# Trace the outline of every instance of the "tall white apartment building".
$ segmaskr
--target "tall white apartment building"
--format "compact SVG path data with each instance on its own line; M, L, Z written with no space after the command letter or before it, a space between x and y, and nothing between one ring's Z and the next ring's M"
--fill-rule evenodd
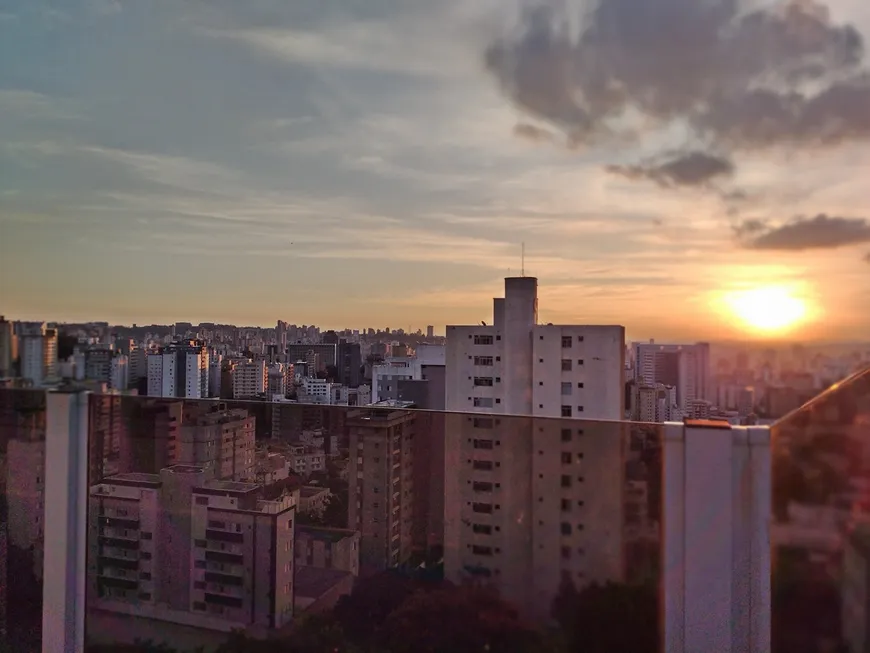
M537 278L520 277L505 279L505 298L494 299L494 318L492 326L447 326L446 375L446 411L456 411L609 420L624 419L625 392L623 379L624 357L624 326L538 325Z
M537 279L524 277L505 279L505 297L495 299L493 325L447 327L446 380L446 409L482 415L447 414L445 428L445 575L457 584L472 579L495 586L501 594L532 618L546 618L563 579L569 579L579 588L592 581L623 580L625 573L624 530L625 456L628 434L624 419L624 327L615 326L538 325ZM612 420L608 423L576 420Z
M173 343L157 351L149 354L147 358L147 395L157 397L178 397L196 399L209 397L209 358L207 348L198 341Z
M89 490L88 604L105 610L222 631L252 627L265 630L283 627L292 619L294 592L294 520L299 493L283 493L258 484L214 480L207 469L198 466L174 465L155 474L129 473L110 476Z
M233 398L238 399L251 398L265 393L267 373L266 364L264 358L259 360L252 360L242 361L237 364L232 373L233 393Z

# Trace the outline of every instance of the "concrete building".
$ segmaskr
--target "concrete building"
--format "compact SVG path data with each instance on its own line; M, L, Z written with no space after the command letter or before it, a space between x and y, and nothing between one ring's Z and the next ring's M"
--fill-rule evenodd
M91 345L84 351L85 379L101 382L110 383L111 380L113 353L110 347L106 345Z
M261 359L259 360L251 360L241 361L237 363L233 371L232 377L233 383L233 399L239 399L252 398L258 396L262 396L266 390L267 374L265 360Z
M276 493L261 485L213 480L207 468L177 464L156 474L132 473L109 477L89 490L88 605L104 610L223 631L239 628L275 629L289 623L293 615L294 543L294 521L297 499L293 493Z
M58 380L58 371L57 332L53 329L46 329L43 322L36 326L31 326L18 338L21 370L21 377L27 379L35 386Z
M458 584L473 580L493 586L505 598L533 620L547 620L552 601L565 578L579 589L592 582L625 581L625 459L629 428L626 422L595 422L510 416L473 416L449 413L445 414L444 503L444 546L445 578Z
M339 341L337 349L337 372L338 376L337 381L341 384L350 388L356 388L361 384L362 380L361 370L362 364L361 348L359 343L349 342L343 339Z
M0 378L11 377L13 374L13 364L18 355L17 350L17 339L14 333L13 325L11 321L7 321L4 316L0 315Z
M185 415L175 443L175 454L171 460L175 464L202 466L213 471L215 479L241 481L255 478L255 418L242 408L227 409L224 403L205 406L194 405Z
M622 424L625 402L624 372L625 362L624 328L620 326L537 325L537 279L523 277L505 279L505 298L495 300L493 325L447 327L446 410L479 413L480 417L447 413L444 428L444 547L446 578L459 583L474 578L492 585L530 616L544 619L564 577L581 586L596 580L622 580L623 574L624 464L627 435ZM585 422L549 418L582 418Z
M369 408L350 412L347 417L350 447L348 528L360 531L360 568L363 575L374 573L405 563L411 557L414 514L413 490L415 415L412 411Z
M359 575L360 532L354 530L308 526L296 526L296 563L298 567L305 566L329 569L336 569L348 572L355 576Z
M122 391L127 390L129 383L129 360L127 355L116 355L111 359L110 366L110 372L109 387L114 390Z
M709 401L715 400L710 367L710 343L697 343L693 345L659 344L652 341L648 343L633 343L634 371L634 379L640 385L654 386L658 384L677 387L677 403L685 414L689 403L697 399Z
M592 419L624 419L624 326L538 325L537 279L528 277L505 279L505 299L494 299L494 318L492 326L447 326L446 371L446 410Z
M155 397L179 397L195 399L207 398L209 393L209 358L207 349L201 342L192 340L183 342L175 342L147 356L147 395Z
M267 382L266 393L268 397L285 397L287 388L286 383L286 373L285 366L280 363L274 363L267 369Z

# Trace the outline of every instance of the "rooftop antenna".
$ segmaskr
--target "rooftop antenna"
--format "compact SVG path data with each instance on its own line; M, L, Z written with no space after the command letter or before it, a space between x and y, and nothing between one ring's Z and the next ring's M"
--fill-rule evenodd
M521 251L521 276L524 277L525 275L525 269L524 265L525 257L525 245L523 241Z

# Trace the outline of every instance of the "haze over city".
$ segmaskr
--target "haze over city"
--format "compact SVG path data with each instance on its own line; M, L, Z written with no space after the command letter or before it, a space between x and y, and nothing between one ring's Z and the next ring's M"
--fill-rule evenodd
M0 17L0 289L3 310L9 318L126 323L212 322L271 325L279 317L331 327L446 325L491 319L486 308L507 275L524 272L539 278L543 322L624 324L631 338L775 338L847 340L863 338L870 327L870 228L866 181L870 176L870 86L865 43L870 33L870 5L860 0L782 4L661 0L652 14L633 0L614 0L584 14L573 4L391 0L359 2L121 2L110 0L4 2Z

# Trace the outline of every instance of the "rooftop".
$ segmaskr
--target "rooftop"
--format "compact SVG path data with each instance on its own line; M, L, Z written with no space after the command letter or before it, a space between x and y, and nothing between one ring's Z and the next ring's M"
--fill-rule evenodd
M297 566L295 578L295 591L298 596L315 599L320 597L341 581L352 575L350 572L340 570L319 568L307 566Z
M306 525L297 525L296 530L297 536L303 535L316 540L336 543L348 538L358 535L358 531L350 529L334 528L321 527Z

